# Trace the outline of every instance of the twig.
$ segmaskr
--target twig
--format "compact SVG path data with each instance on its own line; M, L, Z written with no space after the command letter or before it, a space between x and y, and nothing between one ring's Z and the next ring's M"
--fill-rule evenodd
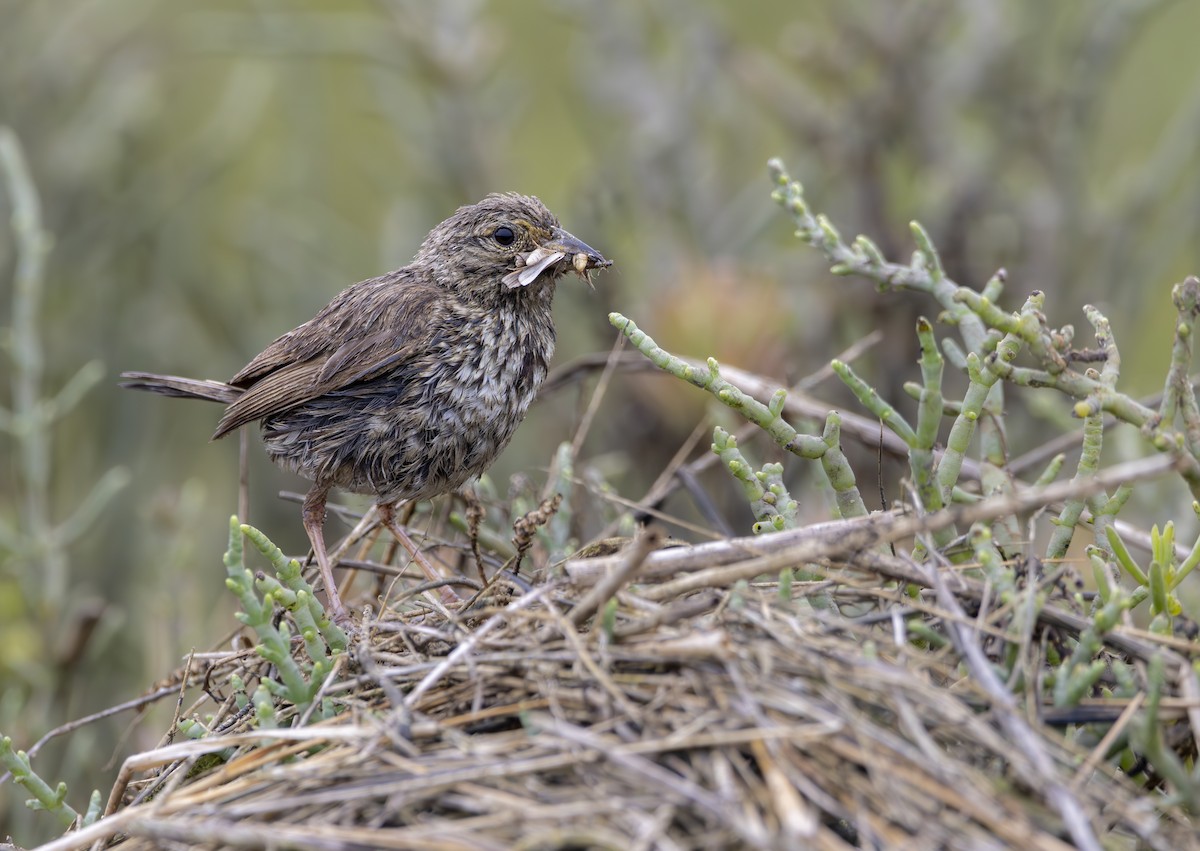
M421 697L438 683L442 677L474 651L487 635L499 627L515 613L530 606L556 589L553 584L546 584L521 597L490 618L477 628L415 686L405 699L404 706L410 711L414 708Z
M976 639L976 631L966 623L966 615L955 596L950 591L939 571L931 570L932 577L940 604L959 618L947 625L951 638L975 680L990 697L999 722L1009 738L1029 762L1036 775L1030 779L1034 786L1041 789L1051 805L1057 809L1075 845L1084 851L1102 851L1087 815L1069 786L1058 778L1058 772L1038 737L1022 716L1015 698L1000 680Z
M648 555L661 544L662 535L660 530L650 527L641 532L623 554L623 561L614 569L593 586L567 615L568 622L577 627L589 618L622 587L633 578L644 563Z

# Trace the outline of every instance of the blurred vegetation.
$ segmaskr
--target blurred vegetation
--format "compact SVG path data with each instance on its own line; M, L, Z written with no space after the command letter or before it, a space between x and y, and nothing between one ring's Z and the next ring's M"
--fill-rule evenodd
M0 121L20 139L41 200L41 226L53 238L37 292L42 398L51 399L87 364L225 378L278 334L306 319L344 285L406 263L423 234L457 205L507 188L540 195L570 229L617 261L593 293L567 286L559 295L560 362L611 346L610 310L636 317L665 346L794 382L875 327L885 334L861 370L897 399L916 353L911 330L919 305L832 284L820 258L799 250L764 186L766 158L783 154L815 203L849 233L868 232L891 258L908 248L907 220L923 222L953 279L978 288L1003 264L1012 294L1045 289L1050 313L1068 322L1087 301L1122 319L1126 378L1154 393L1168 355L1169 285L1200 267L1200 58L1190 45L1200 26L1200 6L1151 0L1098 5L962 0L802 2L531 0L527 2L202 2L0 0ZM0 512L0 728L24 747L58 724L134 696L193 647L207 648L231 622L220 566L229 513L236 507L236 444L207 445L217 409L122 393L104 379L45 433L45 481L30 478L26 442L4 433ZM636 500L689 435L707 401L657 376L616 378L582 453L625 495ZM542 401L492 474L497 483L520 471L536 479L550 462L546 448L572 436L587 395L561 391ZM127 717L47 745L38 769L88 788L107 785ZM297 507L275 495L298 486L251 448L251 520L292 553L304 546ZM0 326L8 355L31 330L19 309L17 231L0 228ZM54 534L110 471L125 468L130 482L73 541ZM738 533L752 522L736 486L715 469L711 491L728 495L719 508ZM0 833L37 836L8 784L0 786ZM0 402L16 411L21 373L10 356L0 374ZM1032 446L1070 409L1031 412L1050 420ZM30 499L40 500L46 523L29 526ZM682 496L664 509L695 518ZM5 222L15 210L7 189L0 198ZM832 404L848 398L823 384Z

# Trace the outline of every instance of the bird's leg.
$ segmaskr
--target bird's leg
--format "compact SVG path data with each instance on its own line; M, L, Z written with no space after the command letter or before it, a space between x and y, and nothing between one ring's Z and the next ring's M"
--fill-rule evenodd
M425 557L395 518L395 503L380 503L376 505L380 521L393 535L408 552L429 580L434 581L442 581L447 578L436 570ZM443 599L447 602L456 602L461 599L450 586L445 586L442 590Z
M349 621L349 615L340 598L326 549L323 533L323 528L326 515L326 503L330 486L325 484L315 483L305 496L302 511L303 524L316 557L321 577L335 621L343 623Z

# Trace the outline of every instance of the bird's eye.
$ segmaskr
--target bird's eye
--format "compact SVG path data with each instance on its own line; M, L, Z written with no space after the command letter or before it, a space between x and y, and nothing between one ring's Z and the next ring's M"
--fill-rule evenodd
M500 226L495 229L492 235L496 242L502 246L511 246L515 240L515 234L511 227L505 226Z

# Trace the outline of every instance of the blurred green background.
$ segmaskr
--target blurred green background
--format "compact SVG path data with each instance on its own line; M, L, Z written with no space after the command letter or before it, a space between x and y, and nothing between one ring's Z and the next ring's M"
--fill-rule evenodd
M1200 5L1178 2L1055 4L1034 0L859 0L839 3L706 0L451 2L0 0L0 121L19 137L41 197L43 225L53 236L34 325L23 322L8 184L0 195L0 327L8 357L0 373L0 404L13 411L32 373L15 365L32 344L43 361L39 398L50 399L88 363L105 374L53 428L37 432L47 454L41 475L36 444L6 417L0 471L0 730L26 747L55 725L132 697L229 630L232 601L223 596L220 558L237 497L237 442L207 443L220 409L118 391L114 375L125 368L227 378L276 335L307 319L344 285L405 264L426 232L457 206L502 189L538 194L570 230L617 261L592 292L565 281L557 300L559 363L612 346L609 310L625 312L666 347L794 382L876 327L885 334L861 372L893 394L912 373L912 320L933 307L829 277L818 256L799 247L769 195L764 162L778 154L844 234L869 233L892 259L908 258L907 221L925 223L955 280L977 287L1003 264L1014 306L1032 289L1046 289L1051 322L1081 324L1086 301L1108 310L1125 359L1127 390L1156 391L1167 362L1170 285L1200 267L1200 62ZM651 376L618 376L584 450L622 495L638 499L708 409L703 393ZM155 745L151 724L132 731L126 714L48 745L36 765L47 778L68 777L77 807L93 785L107 789L123 754ZM518 471L540 481L554 445L575 432L580 393L562 392L538 405L492 475L501 488ZM292 553L305 547L296 505L275 498L304 484L274 469L251 447L252 520ZM22 793L0 785L0 830L28 843L54 832L21 810ZM749 529L737 488L717 471L711 484L738 534ZM93 487L124 482L113 499L88 500ZM82 503L100 510L62 529ZM828 383L817 392L844 403Z

